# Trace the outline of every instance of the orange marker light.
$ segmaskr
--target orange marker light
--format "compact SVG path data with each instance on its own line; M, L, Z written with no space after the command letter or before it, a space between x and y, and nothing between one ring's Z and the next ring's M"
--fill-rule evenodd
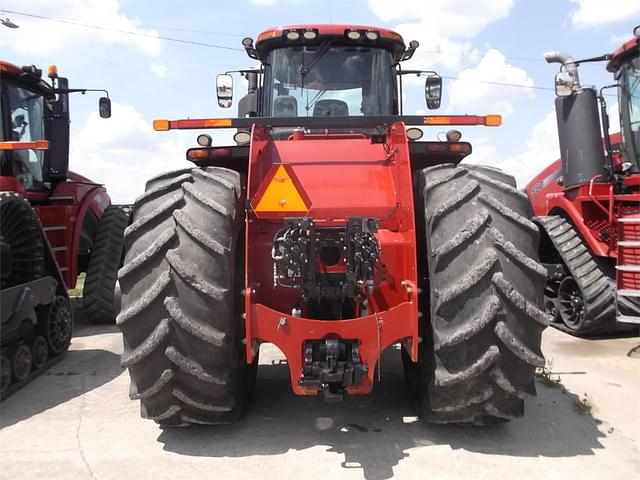
M254 211L258 213L299 213L306 214L309 210L311 205L309 200L304 193L291 168L283 164L272 167L273 174L269 180L265 182L266 188L261 188L254 198L253 204L255 205Z
M56 65L49 65L48 68L48 76L51 78L56 78L58 75L58 70Z
M0 142L0 150L27 150L31 149L38 150L49 150L49 140L36 140L34 141L12 141Z
M277 30L271 30L262 33L258 36L257 41L258 42L277 37L281 31Z
M488 126L500 126L502 123L502 119L501 115L494 114L490 114L485 116L485 125Z
M204 121L204 126L207 127L231 126L232 122L231 119L208 119Z
M446 125L451 123L451 121L449 117L445 117L441 116L439 117L434 116L430 117L425 117L424 122L425 124L430 125Z
M155 119L157 120L153 120L153 126L154 130L159 131L166 131L170 130L169 120L165 119Z

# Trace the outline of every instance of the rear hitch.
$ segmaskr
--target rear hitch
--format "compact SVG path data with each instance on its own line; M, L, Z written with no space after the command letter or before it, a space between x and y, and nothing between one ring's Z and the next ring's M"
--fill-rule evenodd
M342 401L347 387L359 385L366 376L368 371L367 366L361 363L359 353L358 341L333 339L307 341L303 344L305 353L302 379L299 380L299 384L304 387L316 387L322 390L324 400L330 403L336 403Z

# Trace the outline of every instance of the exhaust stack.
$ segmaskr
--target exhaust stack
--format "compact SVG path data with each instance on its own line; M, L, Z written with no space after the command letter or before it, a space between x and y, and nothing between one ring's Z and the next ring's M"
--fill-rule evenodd
M547 63L560 63L571 77L572 85L571 92L566 96L556 96L555 103L559 142L563 171L563 183L565 188L589 183L592 178L605 172L605 160L603 146L601 140L599 110L596 90L589 88L581 88L579 80L578 67L573 57L566 53L556 51L544 53L544 57Z

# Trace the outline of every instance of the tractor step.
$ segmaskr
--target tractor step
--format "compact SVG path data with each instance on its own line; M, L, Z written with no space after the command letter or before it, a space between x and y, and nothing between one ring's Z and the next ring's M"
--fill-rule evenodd
M616 301L617 319L619 323L634 324L640 324L640 216L623 216L618 219L617 238L618 236L617 249L616 284L617 290Z
M640 265L619 265L615 267L617 271L630 272L640 272Z
M640 248L640 241L620 241L617 243L618 247L619 247Z
M640 316L622 315L617 316L617 321L621 323L635 324L640 325Z
M617 291L618 296L632 297L636 297L640 298L640 290L630 289L621 289Z

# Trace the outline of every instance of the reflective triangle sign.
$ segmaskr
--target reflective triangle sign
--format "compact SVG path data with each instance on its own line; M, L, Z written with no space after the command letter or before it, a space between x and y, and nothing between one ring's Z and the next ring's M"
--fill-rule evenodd
M271 214L286 213L306 214L311 207L311 203L291 167L285 164L277 164L272 166L263 183L253 199L254 211L257 213L267 213Z

